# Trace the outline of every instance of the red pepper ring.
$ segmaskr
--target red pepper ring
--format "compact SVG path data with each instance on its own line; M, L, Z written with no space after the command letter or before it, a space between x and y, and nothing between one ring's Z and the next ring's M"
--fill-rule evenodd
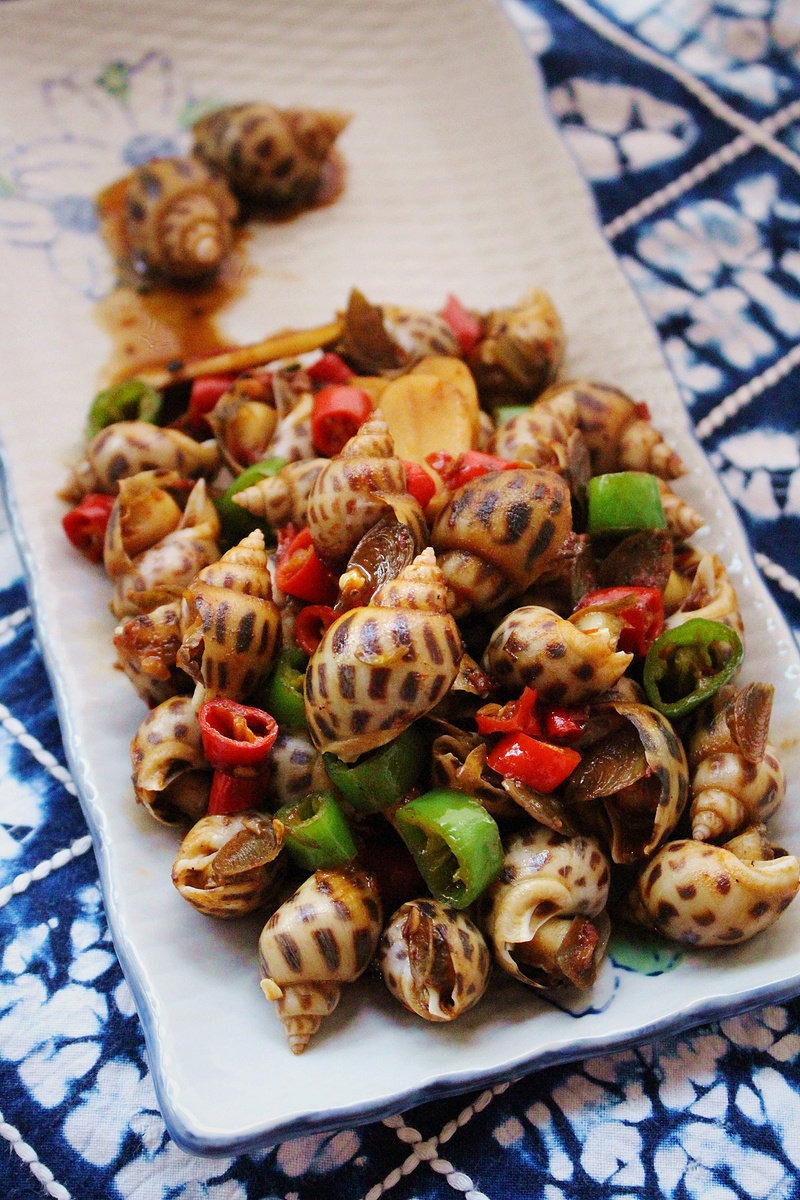
M324 565L318 556L314 547L310 530L306 526L294 534L287 544L279 549L275 578L276 585L283 592L311 603L332 604L338 596L338 577Z
M361 388L347 384L327 384L314 395L311 422L311 435L314 446L319 453L331 457L336 456L372 413L373 405L369 394Z
M505 778L516 780L544 793L552 792L567 778L581 760L581 754L569 747L559 746L535 739L523 733L511 733L501 739L486 757L487 765Z
M114 496L103 493L91 493L86 496L62 518L62 526L69 541L91 562L98 563L102 561L106 529L115 500Z
M338 616L332 606L326 605L307 605L299 611L295 619L294 630L294 639L300 650L309 657L315 652L325 632Z
M235 775L225 771L218 770L214 772L207 810L207 815L222 815L260 807L265 797L266 782L263 773L251 777Z
M227 698L217 697L203 703L198 713L204 756L215 770L232 774L242 773L246 776L265 772L269 767L269 753L278 735L278 726L273 717L262 709L245 706Z

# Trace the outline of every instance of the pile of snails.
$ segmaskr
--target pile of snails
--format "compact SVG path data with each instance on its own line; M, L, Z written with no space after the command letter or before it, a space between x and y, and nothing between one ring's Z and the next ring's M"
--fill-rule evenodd
M642 654L625 642L620 608L579 606L596 589L643 587L660 593L666 631L701 618L746 636L734 587L721 560L691 543L704 521L672 487L685 468L659 433L644 402L605 382L561 378L565 332L548 295L537 288L517 304L487 312L433 312L371 302L356 291L315 348L299 335L299 349L236 371L198 430L179 415L164 426L137 419L112 421L89 441L67 489L73 503L92 493L112 498L101 558L110 583L117 663L148 708L130 745L135 800L181 837L171 874L178 893L205 917L230 919L260 911L266 920L257 948L262 988L299 1054L338 1003L342 985L372 972L404 1008L431 1022L451 1022L486 997L493 970L542 995L594 985L613 924L640 926L690 948L736 945L770 927L795 897L800 881L799 859L771 843L766 824L785 796L785 776L769 734L773 687L731 679L689 713L670 719L648 700L642 681ZM278 585L286 541L302 532L334 583L328 622L298 669L305 719L279 726L259 806L209 815L213 768L205 753L198 713L215 697L262 710L281 657L298 650L297 631L310 602ZM404 808L435 788L467 797L495 824L502 854L485 888L463 906L431 893L400 835ZM493 737L477 719L532 693L549 714L581 715L568 734L552 728L548 738L575 751L578 765L551 790L541 790L490 765ZM323 790L338 798L356 849L347 863L301 871L287 849L288 831L277 810ZM656 480L665 526L608 538L587 533L587 496L596 477L628 472ZM365 816L340 792L332 763L346 771L411 732L416 738L415 786ZM313 439L313 416L323 362L333 359L370 400L368 413L339 449L325 455ZM226 117L205 121L197 141L216 168L228 152ZM226 545L219 498L231 496L246 530ZM233 494L230 486L249 466L276 458L283 465ZM478 451L485 468L461 482L445 466ZM414 468L426 472L428 488L411 487ZM243 167L236 186L251 187L250 168ZM297 123L314 148L325 142ZM297 187L312 186L299 164Z
M349 122L349 114L333 110L318 110L301 107L282 109L261 101L220 107L199 118L193 125L191 154L159 157L144 163L105 195L122 198L120 241L126 258L142 279L186 286L207 283L219 270L231 248L237 223L249 217L294 215L316 203L332 160L335 141Z

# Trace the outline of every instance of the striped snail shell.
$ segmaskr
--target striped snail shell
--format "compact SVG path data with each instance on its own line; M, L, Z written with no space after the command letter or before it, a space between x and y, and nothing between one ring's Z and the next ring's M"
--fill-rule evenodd
M743 638L744 626L735 590L723 563L715 554L689 548L675 555L674 570L664 594L666 616L665 628L670 629L695 617L721 622L733 629Z
M160 427L146 421L119 421L101 430L86 447L83 459L76 466L65 495L76 500L91 492L117 493L120 480L150 469L173 471L186 479L213 478L220 466L219 448L213 438L201 443L175 429Z
M225 176L232 190L242 199L260 206L297 207L309 203L320 186L323 166L329 157L336 139L349 122L349 115L342 112L301 108L280 109L265 103L249 103L223 107L208 114L193 125L195 153Z
M184 836L172 868L172 881L181 896L203 914L223 919L237 918L264 907L274 899L285 874L285 857L280 855L284 830L282 823L255 811L246 810L238 813L205 815Z
M156 470L143 472L121 481L105 534L104 566L115 587L110 607L115 616L121 617L151 610L178 597L200 569L218 558L219 518L202 479L193 484L182 509L180 501L184 500L189 482L174 472Z
M553 471L521 467L484 474L453 492L432 526L430 538L449 589L448 604L455 616L490 610L510 597L521 593L552 565L561 551L572 528L570 494L566 482Z
M186 692L190 682L183 671L177 667L177 655L181 644L180 601L176 600L159 606L150 612L127 617L115 629L113 640L117 655L117 666L126 674L141 698L152 708L171 696Z
M181 282L193 282L207 278L218 270L232 243L232 224L237 214L237 204L227 185L196 158L167 157L150 161L133 172L127 182L124 211L127 246L132 263L142 272Z
M304 730L292 729L282 726L270 753L270 765L269 786L271 801L276 806L300 800L313 792L329 789L330 781L325 770L321 754L314 746Z
M483 666L507 690L520 691L526 686L534 688L544 701L561 704L581 703L613 686L626 670L634 655L616 650L622 625L618 618L610 618L615 624L601 624L586 630L539 605L525 605L510 612L492 634L484 655Z
M649 856L674 830L686 806L689 788L688 767L683 746L668 720L656 710L645 704L610 699L603 707L624 720L622 725L587 748L580 762L565 783L565 799L572 812L579 808L581 827L596 830L609 845L612 861L617 863L633 862Z
M485 893L482 925L494 951L495 959L506 972L532 988L544 989L570 985L586 988L594 982L607 944L611 924L605 912L610 879L610 865L598 841L590 836L567 837L536 823L510 837L500 875Z
M737 944L751 938L774 923L795 897L800 885L800 863L797 858L771 847L765 838L741 836L721 846L689 839L673 841L663 846L647 864L620 908L620 915L634 923L653 930L670 940L691 946L707 947Z
M275 529L290 522L298 528L306 524L306 512L308 500L315 481L330 460L323 458L311 458L288 462L275 475L260 480L253 485L233 495L233 502L256 517L265 519Z
M206 813L212 778L212 771L203 753L201 734L197 716L189 697L177 696L169 698L150 711L140 724L131 744L132 780L137 801L145 806L156 820L167 825L190 825Z
M429 547L395 578L378 588L368 605L356 607L341 615L326 631L308 665L305 677L305 708L310 737L320 750L333 752L346 763L389 742L442 699L458 673L463 648L458 627L446 609L444 584L432 551Z
M183 638L177 658L178 664L196 683L194 701L197 708L211 697L220 696L239 701L247 699L269 668L276 647L280 625L280 615L273 601L263 531L256 529L214 563L199 572L183 594L181 619Z
M716 841L754 823L766 821L782 803L786 792L785 775L775 748L767 739L774 692L772 685L752 683L740 688L731 684L698 711L697 722L688 742L691 800L690 812L693 840Z
M692 537L705 523L704 518L685 500L680 496L662 479L658 479L658 487L667 528L674 539L679 543Z
M474 1006L486 991L491 965L491 957L483 935L473 921L462 912L453 909L435 900L425 898L407 901L395 913L384 930L379 947L379 965L386 987L408 1010L431 1022L447 1022L453 1020Z
M549 295L541 289L533 289L514 306L493 310L483 318L483 335L467 359L481 395L523 395L529 398L542 392L555 378L564 356L565 336L562 323Z
M311 420L313 409L313 397L310 393L301 397L297 403L290 411L279 417L274 433L265 453L265 457L277 457L285 459L287 463L313 458L316 454L311 431Z
M340 454L330 460L314 480L308 499L307 521L316 552L325 562L333 564L343 563L364 534L385 514L392 499L407 495L405 467L395 453L392 439L382 415L377 410L346 443ZM409 505L416 503L409 496Z
M251 371L240 374L221 396L207 417L222 456L234 475L263 458L277 425L278 417L273 401L270 377L266 372Z
M339 1003L342 983L355 981L364 971L375 953L382 926L382 909L376 882L370 874L356 867L318 870L269 918L260 935L258 951L262 990L273 1003L285 1028L292 1054L302 1053L324 1019Z

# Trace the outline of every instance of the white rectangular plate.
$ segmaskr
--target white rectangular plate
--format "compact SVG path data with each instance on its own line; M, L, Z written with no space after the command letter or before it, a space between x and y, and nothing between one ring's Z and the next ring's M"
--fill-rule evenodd
M773 931L741 948L685 957L658 979L609 965L581 1017L549 1006L515 984L502 986L453 1027L429 1026L412 1018L370 984L351 989L304 1056L295 1059L258 985L255 956L258 922L224 926L203 919L179 898L169 879L176 838L133 804L127 747L144 709L114 664L108 582L73 553L62 535L56 490L79 443L87 407L110 349L93 319L93 296L102 291L111 268L91 220L91 198L125 171L132 155L186 146L179 120L192 100L256 100L348 108L354 116L340 143L348 164L346 191L335 205L259 232L251 245L258 276L226 318L230 338L248 342L281 327L325 323L356 285L371 299L439 307L450 290L478 309L513 303L533 284L548 288L566 323L570 374L585 373L616 383L652 406L657 423L691 468L680 490L710 521L697 541L722 556L738 590L748 633L747 676L773 681L778 691L772 730L790 776L790 800L774 827L783 845L800 848L797 802L800 762L792 731L800 668L794 644L759 578L734 513L693 438L657 342L597 225L589 197L550 122L529 56L492 0L309 0L255 5L243 0L72 1L23 0L0 6L4 66L0 85L0 326L5 374L0 410L7 488L70 760L95 843L114 940L141 1014L160 1103L174 1139L191 1152L220 1153L382 1116L418 1101L499 1081L552 1061L578 1057L792 993L800 980L800 908L792 908Z

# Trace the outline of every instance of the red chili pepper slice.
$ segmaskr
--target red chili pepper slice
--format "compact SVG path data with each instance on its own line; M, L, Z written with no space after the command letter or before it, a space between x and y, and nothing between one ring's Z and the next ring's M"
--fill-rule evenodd
M504 777L514 779L544 793L551 792L563 782L580 762L581 755L572 748L553 745L530 737L523 733L508 734L491 750L486 759L487 765Z
M423 509L424 509L436 493L436 484L427 471L417 462L402 460L406 475L406 487L411 496L415 498Z
M90 493L62 518L62 526L70 542L91 562L98 563L102 561L106 529L114 503L114 497L103 493Z
M545 713L543 721L543 733L546 738L557 740L570 740L580 737L585 730L588 720L588 709L584 707L575 707L571 708L555 706L550 706Z
M209 412L213 410L221 396L228 390L235 376L231 374L213 375L200 377L192 381L187 413L191 425L197 425L202 423Z
M325 632L337 617L333 608L328 605L309 605L300 610L295 620L294 629L294 638L298 647L309 657L315 652Z
M372 412L372 401L367 392L360 388L347 385L331 384L324 387L314 395L311 422L312 442L319 453L331 457L339 453L347 442L357 431Z
M297 532L279 556L275 573L275 580L280 591L315 604L333 604L338 594L338 577L324 565L315 551L309 529L306 527Z
M484 706L476 714L477 730L482 733L509 733L520 732L535 736L541 735L542 730L535 708L537 701L537 695L534 689L526 687L519 699L509 702L499 708L495 705Z
M465 309L460 300L450 293L440 314L450 327L458 342L463 355L467 356L481 339L483 335L483 329L480 319Z
M662 592L656 588L619 586L592 591L585 595L576 607L575 612L588 608L608 610L621 617L625 623L618 642L618 649L626 653L644 655L663 630L664 622L664 609Z
M237 768L247 768L247 774L268 768L268 755L278 735L278 724L270 714L261 709L243 705L228 698L216 697L202 704L198 714L204 755L213 768L218 771L235 772Z
M208 815L222 815L260 807L265 797L265 781L263 776L239 776L217 770L213 776L207 811Z
M478 450L467 450L454 459L447 451L434 452L426 457L426 461L442 478L447 487L452 490L456 490L472 480L490 472L505 470L521 464Z
M353 377L354 372L340 356L333 352L325 352L315 362L308 367L306 372L312 382L322 384L348 384Z

